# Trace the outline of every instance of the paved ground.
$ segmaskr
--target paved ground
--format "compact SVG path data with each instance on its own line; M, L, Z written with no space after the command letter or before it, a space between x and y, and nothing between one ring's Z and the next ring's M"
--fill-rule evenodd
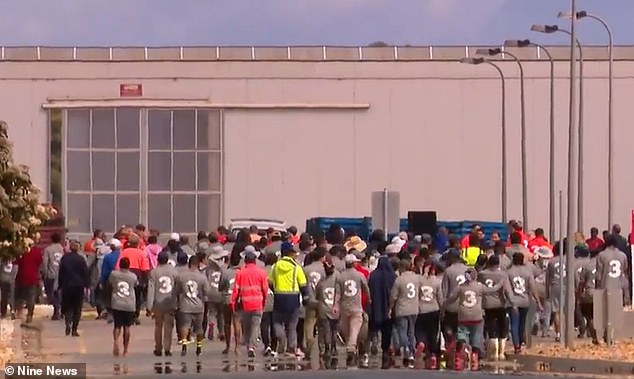
M345 368L345 357L340 357L337 368L326 370L317 360L311 363L299 362L290 359L275 363L262 357L247 361L246 353L222 355L223 343L206 341L203 354L197 358L192 350L187 357L181 357L176 346L172 349L177 353L172 357L156 357L152 354L153 346L153 321L148 318L142 318L142 325L133 327L130 354L124 358L113 358L112 353L112 326L101 320L94 320L94 315L87 314L79 327L80 337L68 337L64 335L63 321L49 321L44 313L39 322L43 330L36 341L30 341L31 349L37 345L39 360L52 362L87 363L88 377L105 378L125 376L127 378L146 378L161 375L175 376L184 378L193 377L198 378L219 375L238 378L249 377L296 376L301 375L307 379L331 377L336 369L336 376L359 379L383 378L387 375L393 378L406 378L423 375L420 370L394 369L388 372L378 369L380 363L377 358L370 361L370 369ZM481 378L488 378L497 374L519 374L507 366L480 373L424 372L425 377L436 378L454 378L465 375L474 375Z

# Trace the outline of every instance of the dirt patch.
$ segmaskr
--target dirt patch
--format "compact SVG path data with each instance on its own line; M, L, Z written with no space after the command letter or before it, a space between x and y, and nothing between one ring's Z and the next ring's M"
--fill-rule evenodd
M634 338L616 342L613 347L605 344L594 345L590 342L576 342L574 348L569 350L562 345L556 344L538 344L526 351L527 354L556 358L564 358L579 359L612 361L627 362L634 362Z
M0 320L0 366L4 366L8 362L13 361L15 354L15 349L13 345L15 334L15 328L16 322L12 320Z

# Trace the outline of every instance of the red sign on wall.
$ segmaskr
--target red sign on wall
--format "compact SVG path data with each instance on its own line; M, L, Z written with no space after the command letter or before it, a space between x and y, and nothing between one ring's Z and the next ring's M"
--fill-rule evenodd
M120 97L138 97L142 96L142 85L140 84L120 84Z

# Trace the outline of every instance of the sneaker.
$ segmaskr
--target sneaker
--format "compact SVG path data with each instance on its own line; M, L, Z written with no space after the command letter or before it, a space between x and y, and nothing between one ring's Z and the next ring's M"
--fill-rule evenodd
M305 356L304 352L299 348L297 348L295 352L295 356L298 358L304 358Z
M264 349L263 354L266 358L267 357L271 355L272 355L272 350L270 346L268 346Z
M166 351L165 349L164 354L166 357L171 357L172 355L171 351L167 350Z
M66 326L65 331L65 335L68 336L71 334L71 330L70 326Z
M80 336L78 332L76 331L78 330L74 330L74 332L73 330L71 334L72 336L73 337L78 337Z
M58 314L53 314L51 318L51 320L56 321L61 319L60 315Z
M248 358L255 358L256 356L255 349L253 348L249 348L247 354Z
M366 354L363 354L360 361L360 367L364 368L368 368L369 366L369 356L366 352Z
M153 352L154 356L160 357L161 355L162 357L162 352L159 350L154 350Z

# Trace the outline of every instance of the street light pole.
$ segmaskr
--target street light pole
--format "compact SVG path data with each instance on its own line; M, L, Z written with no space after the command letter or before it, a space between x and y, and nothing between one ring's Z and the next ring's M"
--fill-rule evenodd
M556 194L555 187L555 111L555 98L554 94L555 90L554 81L554 61L552 55L545 47L540 44L532 42L528 40L507 40L505 43L505 47L524 47L535 46L544 51L549 59L550 67L550 101L549 150L550 148L549 155L549 238L554 239L555 235L556 220L555 219L556 208L555 201Z
M568 184L567 244L566 268L567 273L566 277L567 283L566 287L567 291L566 296L566 319L565 346L570 350L574 344L574 311L575 305L574 286L575 282L574 267L574 236L576 229L574 224L575 218L575 184L579 185L575 177L578 172L576 165L578 156L576 149L578 147L577 138L578 129L576 124L577 110L576 95L577 97L576 85L577 69L576 71L577 49L575 48L576 36L576 0L571 0L571 14L570 47L570 98L569 131Z
M483 58L462 58L461 63L471 64L476 65L484 63L489 65L495 69L499 74L501 81L501 153L502 157L501 180L501 222L505 223L508 219L507 208L507 199L508 195L507 184L507 159L506 126L506 90L504 73L498 65Z
M614 109L613 102L613 36L611 28L605 20L599 16L585 11L581 11L577 12L577 19L588 18L593 19L599 22L606 30L609 40L608 50L609 56L609 87L608 104L609 108L608 115L608 230L614 223L614 178L613 174L614 162L614 149L613 126L613 113Z
M528 220L527 216L528 212L528 201L527 178L527 160L526 137L525 97L524 82L524 73L523 66L519 58L513 54L508 52L504 52L499 48L493 49L477 49L475 54L492 56L499 55L503 53L511 57L518 65L520 73L520 96L521 118L521 154L522 188L522 206L523 226L526 231L528 228Z
M574 40L579 50L579 106L578 111L579 133L578 147L579 155L579 164L577 169L578 181L578 197L576 206L578 210L576 227L578 231L583 231L584 228L583 223L584 212L583 211L583 184L584 180L583 171L583 159L584 149L583 145L584 117L584 73L583 49L581 44L575 33ZM534 31L549 34L560 32L567 34L572 37L571 31L560 28L556 25L533 25L530 30Z

